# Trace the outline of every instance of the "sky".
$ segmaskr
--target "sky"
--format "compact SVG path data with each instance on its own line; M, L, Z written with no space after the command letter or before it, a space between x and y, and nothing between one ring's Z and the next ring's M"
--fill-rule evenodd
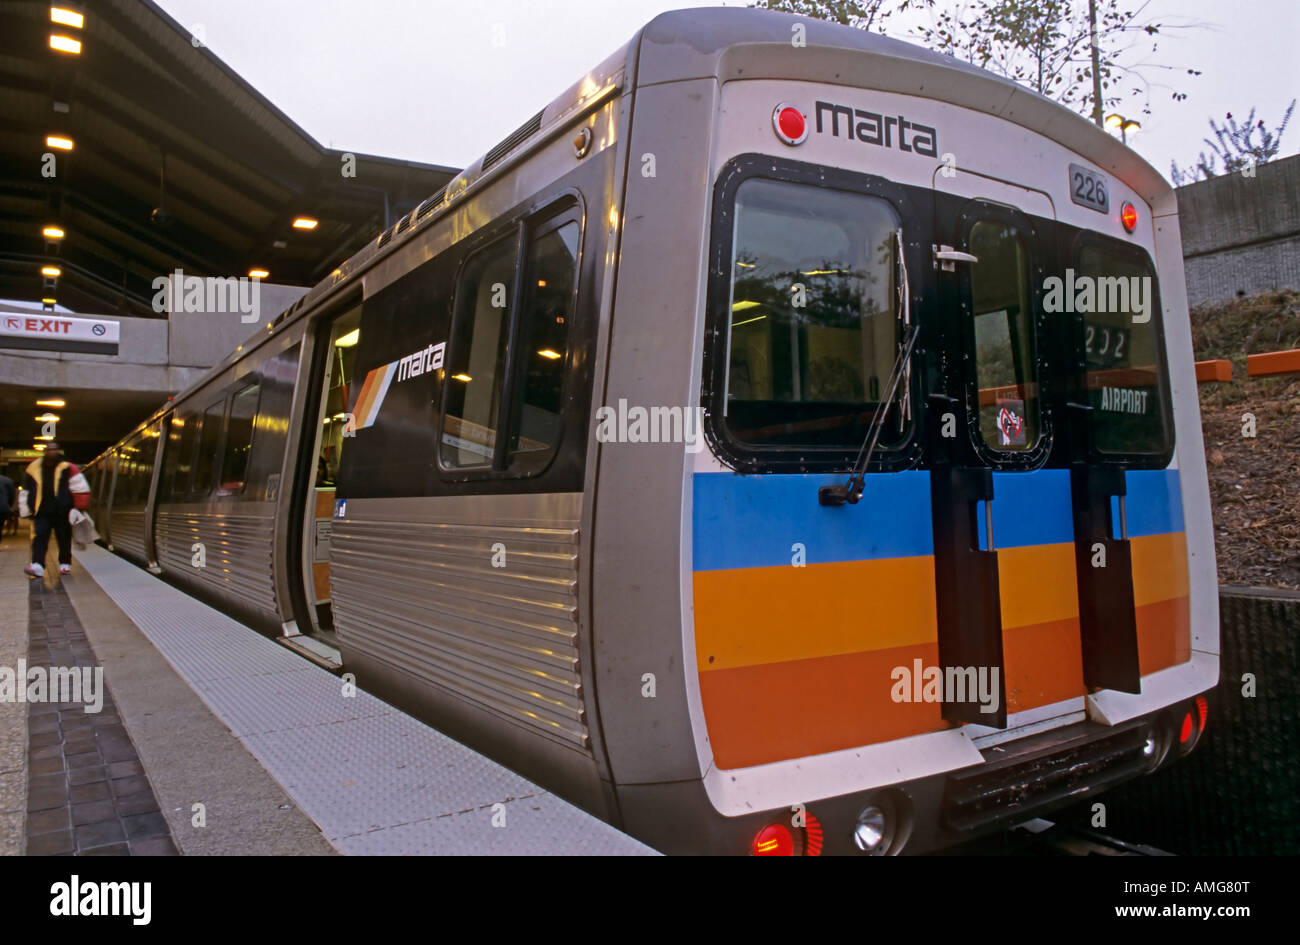
M621 45L659 12L687 6L745 6L740 0L723 3L666 3L661 0L459 0L156 0L163 9L322 144L341 149L457 167L470 163ZM1203 23L1203 28L1167 33L1155 61L1177 67L1148 73L1154 83L1169 83L1188 95L1185 101L1172 102L1170 89L1155 88L1150 96L1151 115L1142 115L1140 100L1121 110L1144 126L1128 143L1167 177L1172 159L1192 165L1210 133L1208 118L1243 117L1253 106L1272 128L1293 98L1300 96L1300 0L1145 0L1146 16L1172 23ZM1300 105L1283 142L1283 156L1300 152ZM1186 67L1203 71L1200 77L1185 76ZM890 33L906 39L906 24ZM1121 0L1127 8L1145 1Z

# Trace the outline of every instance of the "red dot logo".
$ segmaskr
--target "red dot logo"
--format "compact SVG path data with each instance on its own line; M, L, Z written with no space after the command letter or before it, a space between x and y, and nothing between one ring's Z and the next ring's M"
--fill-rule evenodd
M776 134L785 144L793 146L801 144L808 136L808 127L805 115L798 108L782 102L775 109L773 115L773 123Z

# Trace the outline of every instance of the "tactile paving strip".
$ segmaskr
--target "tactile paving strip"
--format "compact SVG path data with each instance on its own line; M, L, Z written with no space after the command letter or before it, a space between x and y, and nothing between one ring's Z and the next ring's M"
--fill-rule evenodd
M315 823L334 846L346 854L531 854L646 855L655 851L362 690L344 697L342 680L103 549L93 546L76 556L93 578Z

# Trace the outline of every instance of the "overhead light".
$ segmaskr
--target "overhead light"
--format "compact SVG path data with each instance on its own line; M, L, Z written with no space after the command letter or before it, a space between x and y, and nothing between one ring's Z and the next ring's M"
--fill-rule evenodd
M346 413L341 412L334 415L331 419L335 421L342 421L346 419Z
M61 274L61 268L56 266L48 265L42 267L40 271L42 275L52 278L58 278Z
M35 420L39 422L54 422L56 423L60 421L60 417L52 413L46 413L35 417Z
M62 408L66 406L66 400L56 397L46 397L35 401L36 406L51 407Z
M50 18L53 23L64 25L79 29L83 27L84 23L84 17L81 13L68 9L55 6L52 6L50 10Z
M739 312L758 307L761 303L754 301L745 300L734 303L732 307L733 312Z
M542 349L537 352L538 355L544 358L551 360L561 359L562 355L561 354L551 349Z
M34 438L38 441L52 442L55 438L51 435L47 436L45 435L41 435Z
M47 147L54 149L69 151L73 149L73 141L69 138L60 136L50 135L46 139L46 143Z
M539 279L537 282L538 287L547 287L547 281L544 279Z
M49 41L50 48L57 51L73 54L80 54L81 50L81 42L70 37L58 34L51 34Z
M256 279L265 279L269 277L269 271L261 268L251 268L248 273L248 277Z
M64 230L56 226L45 226L42 231L43 235L48 239L52 240L56 240L64 238L65 234Z
M312 230L317 227L318 221L314 219L306 217L299 217L294 220L292 224L294 228L304 230Z
M57 300L53 298L42 298L42 304L53 305L57 305Z
M42 451L46 449L46 445L43 443L34 443L33 449L38 451Z
M355 346L359 340L359 327L339 337L334 343L336 347L348 347Z
M467 374L460 373L453 375L453 379L463 382L469 382L473 379Z

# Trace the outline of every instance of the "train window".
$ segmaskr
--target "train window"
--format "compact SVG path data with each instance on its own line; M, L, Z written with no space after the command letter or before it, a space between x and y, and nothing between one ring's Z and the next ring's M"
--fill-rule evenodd
M314 484L316 488L334 488L347 432L349 405L354 412L363 406L360 402L366 393L365 389L357 387L353 375L360 336L360 309L354 309L335 319L331 326L330 346L323 384L325 389L320 410L320 427ZM354 429L360 422L353 418ZM354 397L357 403L350 403Z
M217 459L217 453L225 411L225 400L223 399L208 407L204 414L195 466L192 492L200 496L207 495L213 488L215 471L214 464Z
M1009 451L1033 449L1039 438L1039 409L1033 308L1025 240L1014 224L982 219L973 225L969 239L970 251L980 262L970 267L976 379L978 394L980 431L985 444L992 449Z
M164 445L163 471L160 478L159 491L159 499L167 499L175 494L182 495L187 491L191 456L193 449L194 422L191 414L187 419L174 414L169 418L167 439ZM184 474L181 478L182 463ZM179 488L177 482L180 478Z
M1167 382L1164 375L1154 274L1144 257L1139 258L1126 246L1114 248L1090 240L1081 246L1078 265L1081 281L1087 279L1096 296L1083 318L1083 342L1086 366L1085 385L1088 404L1093 408L1093 444L1098 451L1110 453L1163 453L1169 446L1167 423Z
M878 400L884 395L895 359L899 327L895 298L897 216L888 202L878 197L753 177L741 183L736 191L724 411L727 432L736 440L749 445L854 448L861 443ZM882 446L899 436L899 424L890 422L883 428Z
M251 448L260 393L260 383L254 383L236 392L232 401L225 441L224 459L221 468L222 480L219 495L239 494L244 488L249 455Z
M512 301L518 239L513 235L494 243L469 260L462 273L456 294L456 314L450 348L451 361L448 365L445 386L446 407L440 445L441 460L445 467L458 468L490 466L494 454L502 381L510 324L508 308Z
M512 427L510 447L510 468L521 475L537 472L546 466L558 442L561 428L568 327L573 318L572 307L581 227L575 220L568 220L530 241L526 261L526 289L518 348L522 362L517 424Z

